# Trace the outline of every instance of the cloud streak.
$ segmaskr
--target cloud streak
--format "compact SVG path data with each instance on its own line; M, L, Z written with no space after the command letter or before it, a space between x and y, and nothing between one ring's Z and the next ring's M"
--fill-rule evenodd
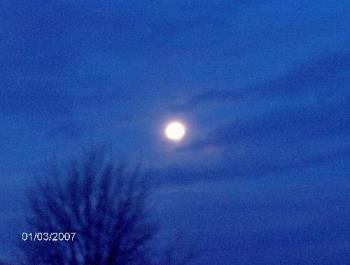
M249 100L270 100L276 98L281 98L285 99L302 97L306 95L310 95L316 97L329 93L325 96L332 96L332 94L345 96L349 97L350 95L345 88L350 82L349 78L339 76L350 71L350 53L340 52L323 55L318 58L311 60L281 76L268 81L247 87L235 88L222 90L218 89L209 90L203 93L191 97L186 103L172 106L175 110L187 110L189 111L197 109L200 105L209 105L212 103L229 102L233 104Z

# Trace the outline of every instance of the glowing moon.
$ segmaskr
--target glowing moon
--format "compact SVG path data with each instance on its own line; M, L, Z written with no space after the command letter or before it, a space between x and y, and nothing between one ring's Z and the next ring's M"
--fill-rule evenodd
M182 123L177 121L173 121L173 122L168 123L165 129L165 134L167 138L171 140L178 141L182 139L185 135L186 131L185 125Z

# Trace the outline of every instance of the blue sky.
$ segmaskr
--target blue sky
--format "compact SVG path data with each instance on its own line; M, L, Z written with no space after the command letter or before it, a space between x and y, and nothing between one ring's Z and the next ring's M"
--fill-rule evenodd
M0 118L1 132L0 173L1 237L10 239L8 222L20 219L21 190L32 182L33 174L51 159L66 159L86 146L107 143L121 157L145 161L156 169L158 181L162 184L159 193L165 200L160 206L165 216L171 215L167 209L174 209L175 215L171 220L193 240L198 233L207 238L210 245L200 245L205 250L216 244L216 252L206 253L201 264L337 264L345 254L349 261L349 233L344 230L348 223L350 195L345 192L348 188L350 149L350 48L350 4L345 1L188 1L14 1L0 2ZM162 130L165 122L173 118L182 119L188 126L188 137L178 146L163 139ZM188 203L196 206L188 222L183 221ZM222 229L222 233L211 233L216 229ZM0 254L7 257L10 249Z

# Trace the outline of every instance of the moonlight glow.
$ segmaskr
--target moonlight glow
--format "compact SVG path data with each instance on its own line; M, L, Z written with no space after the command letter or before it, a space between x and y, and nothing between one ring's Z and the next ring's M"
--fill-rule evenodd
M186 129L183 123L176 121L175 121L168 123L165 129L165 134L168 139L172 140L177 141L181 140L184 136L186 132Z

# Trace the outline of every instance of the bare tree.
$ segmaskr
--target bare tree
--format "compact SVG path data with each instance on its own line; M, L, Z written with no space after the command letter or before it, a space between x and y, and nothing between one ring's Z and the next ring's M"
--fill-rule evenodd
M34 240L33 235L21 244L21 249L28 264L42 265L47 264L56 265L147 265L166 264L162 261L169 253L158 255L153 240L157 237L158 227L157 223L152 219L148 205L149 189L147 185L147 175L138 165L132 169L128 168L124 163L114 163L102 150L90 152L84 159L75 159L70 164L63 167L53 167L48 176L42 181L30 192L28 197L30 206L27 221L29 231L45 233ZM56 233L60 232L73 233L63 240L58 239ZM169 264L184 264L188 262L186 258L178 262L169 258ZM71 239L76 232L74 240Z

